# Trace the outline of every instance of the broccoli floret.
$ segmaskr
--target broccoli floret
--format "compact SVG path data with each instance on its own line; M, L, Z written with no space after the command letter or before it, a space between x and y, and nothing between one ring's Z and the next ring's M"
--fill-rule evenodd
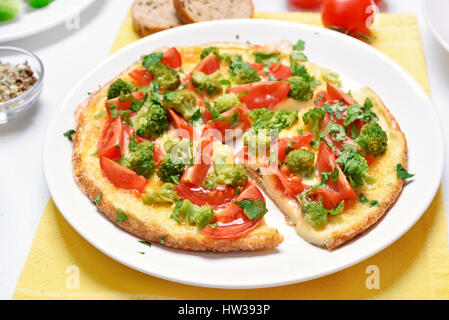
M244 145L248 147L248 153L253 155L257 157L257 156L261 155L262 156L266 156L267 150L269 150L272 138L271 135L260 132L256 133L254 129L250 129L243 137L243 141Z
M337 163L340 164L345 175L348 179L352 187L355 188L362 186L369 177L368 173L369 169L370 169L364 156L355 150L357 148L349 148L342 152L340 156L337 160Z
M304 148L302 148L289 152L285 160L285 164L286 164L290 171L297 175L307 175L311 173L314 168L315 157L314 153L309 151Z
M292 127L298 120L298 111L294 110L283 110L276 112L270 122L271 126L271 129L276 129L280 131L286 128Z
M155 83L165 90L175 90L179 87L180 83L180 78L178 72L172 68L161 63L157 63L152 65L147 70L154 75L154 83Z
M198 99L196 94L191 90L187 90L183 90L175 91L167 93L165 97L166 106L173 109L179 113L182 114L185 119L190 120L195 112L199 109L197 107L198 103Z
M135 151L130 153L128 157L121 159L121 164L131 170L132 170L138 174L143 176L147 179L151 176L154 171L155 167L154 155L153 154L154 148L154 144L146 140L145 142L138 144Z
M156 103L150 99L147 99L137 114L134 123L136 127L138 135L145 137L151 140L155 139L164 133L169 127L169 120L167 112L160 104Z
M309 81L304 78L304 77L295 76L288 79L289 84L290 82L290 87L289 96L296 100L302 101L306 101L309 100L313 97L314 89L314 85L313 81Z
M109 86L107 97L108 99L112 99L120 96L123 95L131 94L133 92L134 88L133 84L128 82L123 81L122 79L118 79Z
M363 126L360 135L354 140L362 149L367 154L376 157L384 155L387 149L388 141L386 132L382 129L380 125L376 123L370 123Z
M182 158L170 155L166 155L163 159L159 166L157 170L157 175L162 182L178 183L181 177L185 170L186 165Z
M180 199L172 183L164 183L160 188L148 194L143 194L142 197L144 204L150 205L156 203L176 203L181 200Z
M193 85L197 88L199 92L205 92L210 96L218 94L223 91L223 85L220 83L223 79L222 74L218 71L212 74L208 75L198 71L194 71L192 74L192 81Z
M341 83L339 74L328 69L322 69L321 74L322 79L328 83L331 83L336 85L339 87L341 87Z
M234 107L242 106L241 105L241 103L237 95L233 94L226 94L224 95L219 97L214 103L215 108L216 108L219 113L222 113Z
M183 200L182 202L178 202L171 216L171 218L180 223L182 218L189 224L197 226L198 230L202 230L206 226L214 221L215 213L211 207L207 205L200 207L195 205L188 200Z
M276 112L266 109L258 109L251 111L249 117L256 120L253 124L253 128L257 132L262 129L265 129L267 134L271 134L271 130L275 130L280 131L286 128L293 126L298 120L298 112L295 110L283 110Z
M201 54L201 60L202 60L211 54L215 55L219 60L226 60L224 61L230 60L231 56L229 54L225 53L221 53L219 49L216 47L212 46L204 49Z
M229 70L230 75L233 81L238 84L243 84L261 81L260 75L257 70L253 68L247 63L243 62L243 58L239 55L235 54L231 62Z
M315 228L319 228L322 227L327 224L328 220L328 210L320 203L319 202L307 201L308 202L303 202L302 207L302 211L304 215L305 220L309 223Z
M249 117L253 120L261 122L265 122L269 121L273 118L274 114L274 112L268 109L264 108L259 108L261 109L256 109L252 110L249 114Z
M243 186L247 184L248 180L248 174L246 170L243 165L239 164L228 164L224 163L224 159L218 158L214 164L214 173L209 180L213 181L216 184L221 185L219 184L231 185L235 187L239 186Z
M303 119L304 123L309 126L311 130L315 135L313 142L312 140L312 145L316 144L319 140L320 132L322 127L325 114L324 110L320 108L314 108L304 114Z

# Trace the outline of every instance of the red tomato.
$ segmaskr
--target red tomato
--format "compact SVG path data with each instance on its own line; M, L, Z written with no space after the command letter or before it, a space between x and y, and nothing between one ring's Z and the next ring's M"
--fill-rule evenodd
M121 149L123 129L121 117L119 117L114 119L110 119L101 133L100 138L97 144L97 150L99 155L115 160L119 159L121 156Z
M202 234L208 237L216 239L228 239L241 237L257 227L262 218L252 221L247 218L242 208L232 202L228 207L216 214L215 222L217 222L219 226L215 228L207 226L203 229ZM236 201L242 201L246 199L250 199L254 201L261 200L266 201L260 191L256 186L251 185L237 197ZM244 222L239 221L240 219Z
M283 166L279 171L279 169L275 169L274 173L281 183L285 193L286 194L291 197L294 197L299 194L305 190L305 186L302 183L302 179L299 177L291 173L287 166Z
M220 62L218 58L214 55L209 55L204 59L200 62L194 70L202 72L207 75L214 73L220 69Z
M311 9L318 8L321 4L323 0L289 0L289 1L291 4L300 8L307 9Z
M337 31L343 32L361 39L360 35L370 36L369 23L371 22L373 11L369 7L373 5L372 0L324 0L322 8L322 22L326 28L332 27L342 29Z
M129 75L134 81L136 85L141 86L149 86L149 84L153 81L154 77L154 75L150 73L144 68L145 69L136 69L129 73Z
M181 178L181 183L192 184L196 186L202 186L206 179L209 169L212 164L213 151L213 142L215 141L215 137L212 135L202 138L201 145L201 149L195 155L195 160L200 159L200 162L192 164L194 165L189 167L184 173Z
M273 63L272 63L269 68L269 74L270 74L277 79L281 80L285 80L293 76L292 75L290 68L286 66L281 64L281 65ZM264 64L260 63L254 63L250 65L252 67L258 71L260 76L264 77L268 75L264 72Z
M164 150L158 142L153 142L153 143L155 147L153 153L153 157L156 164L156 168L158 168L161 162L162 162L165 155L165 151Z
M146 184L147 184L147 180L142 176L137 175L135 172L119 165L119 164L103 156L100 156L100 166L104 174L109 181L117 187L130 190L136 190L140 192L144 189Z
M331 101L332 100L338 100L339 102L343 100L345 104L350 105L354 104L355 100L345 93L339 88L331 83L327 82L327 93Z
M240 97L240 101L245 104L248 109L251 110L259 108L266 108L271 109L287 97L290 89L290 83L283 81L265 81L263 82L259 82L237 86L229 89L229 92L237 94L245 94Z
M178 194L182 199L186 199L199 206L203 206L207 204L211 206L215 210L222 208L230 204L235 199L236 195L234 188L225 185L221 186L218 186L214 189L206 189L202 187L198 187L192 184L182 183L174 186Z
M193 137L193 129L192 125L186 122L183 117L179 116L173 109L169 108L167 109L169 115L172 120L173 124L177 130L178 129L185 130L187 134L191 137Z
M318 172L333 172L336 168L339 172L338 180L334 182L335 181L330 180L326 183L330 186L329 187L340 194L340 201L345 200L350 200L356 198L355 192L346 178L343 172L338 164L336 163L334 154L330 148L328 147L326 143L321 143L320 148L318 154L317 162Z
M212 129L220 132L221 138L224 141L226 137L226 130L236 130L240 129L244 131L251 127L249 120L249 113L245 108L241 107L236 107L229 110L222 114L223 117L229 117L234 115L234 112L237 112L239 118L239 122L235 127L231 128L229 121L218 121L216 120L208 122L204 130ZM209 113L210 116L210 110Z
M269 69L270 70L270 74L274 76L277 79L281 80L285 80L293 76L292 72L291 72L290 68L284 65L272 64Z
M174 69L181 67L182 63L182 59L180 54L178 50L174 47L165 52L161 61L161 63Z
M278 147L278 159L279 163L283 163L286 157L286 150L289 146L290 147L295 150L305 146L309 144L314 138L315 134L313 133L308 133L310 134L301 135L291 138L286 138L280 139L273 143L271 147L272 148Z
M329 189L317 188L312 194L312 198L316 200L316 201L320 201L323 200L323 205L326 209L330 210L334 208L338 205L340 201L340 197L339 193L331 189Z
M117 98L111 99L106 101L106 106L112 105L116 105L119 110L123 110L128 109L131 107L133 101L131 99L123 101L120 101L118 97ZM141 101L145 98L146 94L142 91L136 91L132 93L132 95L136 101ZM110 109L106 108L109 115L110 115Z

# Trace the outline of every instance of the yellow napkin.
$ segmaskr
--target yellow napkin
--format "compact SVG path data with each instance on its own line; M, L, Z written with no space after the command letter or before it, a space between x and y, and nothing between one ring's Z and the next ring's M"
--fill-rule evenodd
M14 298L19 299L234 299L449 299L449 255L446 232L445 210L441 188L429 209L416 225L398 241L377 255L346 270L315 280L299 284L275 288L251 290L223 290L194 287L174 283L152 277L130 269L107 257L84 240L63 218L51 199L46 207L27 261L17 286ZM423 51L416 17L411 14L382 14L376 27L377 40L372 45L401 63L420 83L428 92L429 88ZM288 20L320 25L319 15L308 13L282 13L278 14L258 13L255 17ZM114 51L138 39L132 30L130 15L125 21L113 47Z

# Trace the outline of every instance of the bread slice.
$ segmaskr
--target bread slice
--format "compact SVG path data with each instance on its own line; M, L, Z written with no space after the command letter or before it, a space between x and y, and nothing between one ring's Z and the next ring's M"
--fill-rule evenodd
M371 165L370 174L376 178L376 182L372 185L366 185L357 190L357 194L364 193L368 199L379 201L379 207L370 207L361 203L358 199L345 203L345 212L338 216L329 216L329 221L323 228L315 229L304 219L301 208L297 200L286 196L279 185L278 179L273 175L262 175L260 168L250 165L246 165L248 171L258 184L277 205L291 223L295 225L296 231L301 237L312 244L332 250L360 234L376 223L394 204L402 190L405 181L397 178L395 166L400 163L407 169L407 156L408 152L406 139L397 122L378 96L370 88L365 88L352 94L356 101L362 102L369 97L373 103L373 110L379 117L379 123L386 132L388 137L388 148L386 154L376 159ZM309 110L304 110L303 113Z
M175 9L178 16L183 23L192 23L204 21L224 19L249 18L252 18L254 13L254 6L252 0L173 0Z
M181 25L182 23L177 16L174 8L172 0L136 0L132 7L132 15L134 31L144 37L150 34Z

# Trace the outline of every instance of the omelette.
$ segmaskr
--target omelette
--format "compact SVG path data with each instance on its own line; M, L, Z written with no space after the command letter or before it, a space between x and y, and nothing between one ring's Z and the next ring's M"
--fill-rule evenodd
M263 46L237 43L211 43L200 46L164 48L148 54L88 97L75 111L77 127L73 137L73 172L77 184L104 215L119 227L146 241L184 250L222 252L273 249L282 243L283 237L278 230L265 224L265 215L269 214L262 189L276 204L303 239L317 246L333 249L363 232L381 218L395 202L405 184L398 171L407 172L407 142L398 124L377 95L369 87L356 92L344 92L337 73L310 62L304 52L304 42L283 42ZM236 153L238 143L243 143L243 148Z

